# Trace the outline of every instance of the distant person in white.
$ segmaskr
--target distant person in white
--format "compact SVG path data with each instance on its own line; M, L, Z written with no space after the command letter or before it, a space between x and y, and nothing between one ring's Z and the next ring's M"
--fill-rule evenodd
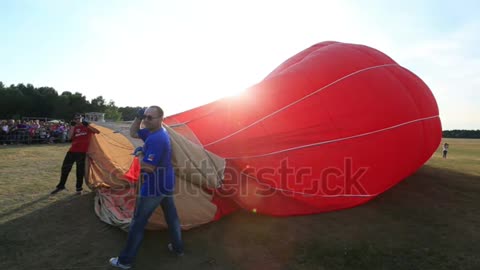
M447 156L449 145L448 143L444 143L443 148L443 158L446 159L447 157Z

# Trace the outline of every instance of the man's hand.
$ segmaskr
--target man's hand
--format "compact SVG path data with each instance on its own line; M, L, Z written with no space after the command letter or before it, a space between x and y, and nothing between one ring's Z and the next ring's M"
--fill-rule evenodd
M138 110L137 113L136 117L139 119L143 120L145 118L144 114L145 112L145 108L142 108Z
M133 153L134 156L138 156L144 152L142 151L144 151L142 146L140 146L136 148Z
M135 120L132 123L130 127L130 136L133 138L139 138L138 133L139 129L140 131L140 126L142 122L143 119L145 119L144 113L145 113L146 108L140 108L137 112L135 116Z
M82 121L82 125L86 126L87 127L88 127L90 123L84 120Z

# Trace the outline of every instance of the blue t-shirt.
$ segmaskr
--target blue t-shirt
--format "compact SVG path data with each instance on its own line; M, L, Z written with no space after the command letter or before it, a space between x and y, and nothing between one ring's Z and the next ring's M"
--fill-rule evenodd
M144 142L144 155L143 162L156 166L156 170L152 173L142 172L143 180L144 182L141 188L141 196L150 196L169 195L173 193L175 186L175 177L173 167L171 161L171 146L169 136L165 128L161 127L160 129L152 133L147 129L142 129L138 131L138 135Z

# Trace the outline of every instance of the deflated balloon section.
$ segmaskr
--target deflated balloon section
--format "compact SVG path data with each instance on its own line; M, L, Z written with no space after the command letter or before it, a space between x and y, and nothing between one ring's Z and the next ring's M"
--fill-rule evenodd
M177 206L184 229L192 228L218 219L238 209L244 209L253 213L280 216L313 214L353 207L373 199L415 172L431 157L441 141L441 123L435 98L426 84L417 76L380 51L367 46L330 41L316 44L289 58L261 81L238 96L225 98L166 118L164 122L171 133L177 177ZM102 157L105 161L100 162L96 154L125 146L105 140L92 145L90 158L93 165L90 170L120 171L119 181L108 181L94 175L91 181L99 187L98 197L107 196L104 191L115 186L128 186L133 189L136 184L129 184L127 178L135 179L134 160L124 161L122 156L133 150L134 141L118 131L116 135L126 137L128 151ZM151 220L151 228L163 228L161 210ZM105 208L119 209L123 206L113 202Z

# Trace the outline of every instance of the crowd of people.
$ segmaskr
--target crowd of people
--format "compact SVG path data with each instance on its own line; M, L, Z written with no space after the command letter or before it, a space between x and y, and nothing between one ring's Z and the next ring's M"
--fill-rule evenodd
M68 141L67 135L70 128L70 123L66 123L61 121L43 121L38 119L34 120L15 120L12 119L8 120L0 120L0 145L17 144L51 143L66 142Z

